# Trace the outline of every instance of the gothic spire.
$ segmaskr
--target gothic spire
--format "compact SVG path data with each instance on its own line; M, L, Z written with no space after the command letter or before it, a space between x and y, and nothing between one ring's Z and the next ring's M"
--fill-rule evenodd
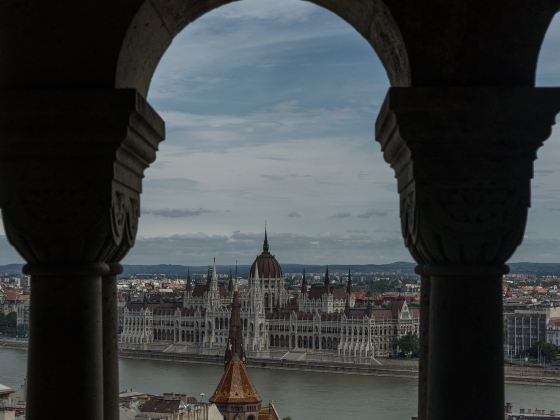
M305 268L303 269L302 280L301 293L305 294L306 292L307 294L307 286L306 273Z
M224 360L225 367L227 367L230 361L236 359L245 363L245 353L242 338L242 328L240 312L241 307L239 293L240 292L236 291L234 293L231 313L229 333L225 355Z
M267 236L267 232L266 221L265 224L265 234L263 246L263 251L264 253L268 253L269 251L269 246Z
M352 285L351 272L349 267L348 276L347 286L346 290L347 294L351 294L352 290Z
M187 271L187 275L185 287L186 291L191 291L192 286L191 282L190 271L190 267L188 267Z
M228 291L230 294L233 293L234 289L234 280L233 280L231 268L230 269L229 274Z
M326 268L324 284L326 293L330 293L330 285L329 272L329 268L327 264Z

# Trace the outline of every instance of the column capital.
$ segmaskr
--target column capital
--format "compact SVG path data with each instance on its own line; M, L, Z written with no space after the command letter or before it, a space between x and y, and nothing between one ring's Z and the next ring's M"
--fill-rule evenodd
M140 212L141 184L145 169L155 160L158 143L164 139L164 123L142 96L132 89L81 89L83 90L15 91L2 92L0 99L0 206L8 239L29 263L37 265L65 263L75 265L109 261L118 263L134 243Z
M376 123L376 137L382 148L385 159L395 171L400 199L401 226L406 245L417 262L429 265L437 271L443 266L455 266L463 268L470 266L490 267L489 271L502 271L504 264L522 240L530 198L530 182L537 150L550 135L555 116L560 110L560 88L441 88L390 88Z

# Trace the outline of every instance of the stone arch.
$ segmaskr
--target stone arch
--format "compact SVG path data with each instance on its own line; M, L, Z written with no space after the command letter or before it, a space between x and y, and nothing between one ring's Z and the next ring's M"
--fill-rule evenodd
M164 2L144 0L140 5L130 23L122 41L115 70L115 88L135 88L146 97L153 74L160 60L175 36L196 19L216 8L231 3L236 0L218 0L210 2L202 2L195 0L172 0ZM383 0L357 0L350 2L340 2L336 0L308 0L316 5L328 10L341 18L356 30L371 46L377 54L386 70L392 86L408 86L412 80L408 55L402 34L389 8Z

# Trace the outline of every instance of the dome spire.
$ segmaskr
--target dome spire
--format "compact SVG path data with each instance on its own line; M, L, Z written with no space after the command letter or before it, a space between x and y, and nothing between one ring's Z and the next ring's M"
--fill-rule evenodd
M267 236L267 225L265 220L265 233L263 247L263 252L268 253L269 251L269 246Z
M325 291L326 293L330 293L330 283L329 272L329 268L327 264L326 269L324 283L325 287Z

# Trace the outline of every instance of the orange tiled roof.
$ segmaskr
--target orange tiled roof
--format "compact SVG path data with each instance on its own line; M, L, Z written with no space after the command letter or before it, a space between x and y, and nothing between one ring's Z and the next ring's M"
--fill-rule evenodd
M239 358L235 357L228 364L220 382L209 401L218 404L256 404L261 402L262 400L251 380L244 364Z

